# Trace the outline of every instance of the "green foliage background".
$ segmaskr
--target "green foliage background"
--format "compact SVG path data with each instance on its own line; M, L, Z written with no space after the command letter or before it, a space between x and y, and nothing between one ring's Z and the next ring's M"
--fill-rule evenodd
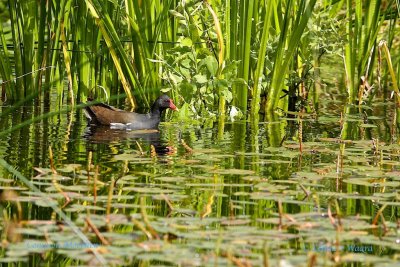
M162 1L97 0L23 1L0 1L2 11L0 76L2 80L3 101L14 102L24 99L43 99L45 103L70 104L85 100L89 96L103 99L125 93L131 106L147 107L160 92L169 92L184 109L187 116L212 116L216 114L226 114L234 109L253 117L259 112L271 114L279 107L283 110L296 111L300 102L311 110L317 109L327 73L321 72L321 67L334 61L342 70L342 90L352 104L368 103L376 96L389 95L387 84L390 80L384 65L381 79L377 81L376 70L378 42L383 39L387 41L389 51L397 51L398 43L395 38L398 27L397 1L303 0L239 1L235 0L183 1L172 0ZM368 95L364 95L365 83L360 83L362 75L370 85L379 83L380 93L375 90ZM393 54L393 73L399 73L398 54Z

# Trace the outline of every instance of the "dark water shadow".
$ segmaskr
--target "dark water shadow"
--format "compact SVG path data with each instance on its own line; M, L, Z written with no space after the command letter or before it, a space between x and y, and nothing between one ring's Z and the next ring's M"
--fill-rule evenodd
M131 131L123 129L112 129L108 126L102 126L90 125L85 129L84 137L88 142L96 144L108 144L112 142L122 142L126 140L137 141L141 143L143 142L153 146L155 151L158 155L165 155L173 153L173 149L166 145L166 143L161 139L161 135L160 131L156 130L139 130Z

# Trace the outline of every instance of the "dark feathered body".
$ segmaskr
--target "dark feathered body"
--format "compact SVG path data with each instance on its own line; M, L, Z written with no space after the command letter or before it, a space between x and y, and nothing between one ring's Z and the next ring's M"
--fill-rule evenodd
M105 125L111 125L116 124L125 125L128 129L132 130L147 129L156 129L160 122L162 113L165 109L170 108L176 110L177 109L170 98L166 95L162 95L155 101L150 112L146 114L142 114L133 112L124 111L102 103L96 104L89 106L85 107L85 116L89 119L91 123Z

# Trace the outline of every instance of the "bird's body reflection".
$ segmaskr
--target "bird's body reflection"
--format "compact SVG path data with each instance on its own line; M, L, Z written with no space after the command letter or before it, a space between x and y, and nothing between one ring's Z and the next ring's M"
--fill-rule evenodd
M153 151L159 155L166 155L173 154L176 150L168 146L161 141L161 135L159 131L154 129L150 130L133 130L131 131L123 129L113 129L108 126L90 125L86 128L84 136L89 142L96 143L101 143L120 142L126 140L131 140L142 141L149 144L153 146L155 151Z

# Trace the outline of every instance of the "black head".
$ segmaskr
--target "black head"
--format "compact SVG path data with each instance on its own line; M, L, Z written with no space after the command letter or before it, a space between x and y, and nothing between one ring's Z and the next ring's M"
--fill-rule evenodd
M172 99L171 99L166 95L164 94L157 98L152 107L152 112L155 112L159 111L161 112L166 109L169 108L173 110L177 110L177 108L174 104Z

